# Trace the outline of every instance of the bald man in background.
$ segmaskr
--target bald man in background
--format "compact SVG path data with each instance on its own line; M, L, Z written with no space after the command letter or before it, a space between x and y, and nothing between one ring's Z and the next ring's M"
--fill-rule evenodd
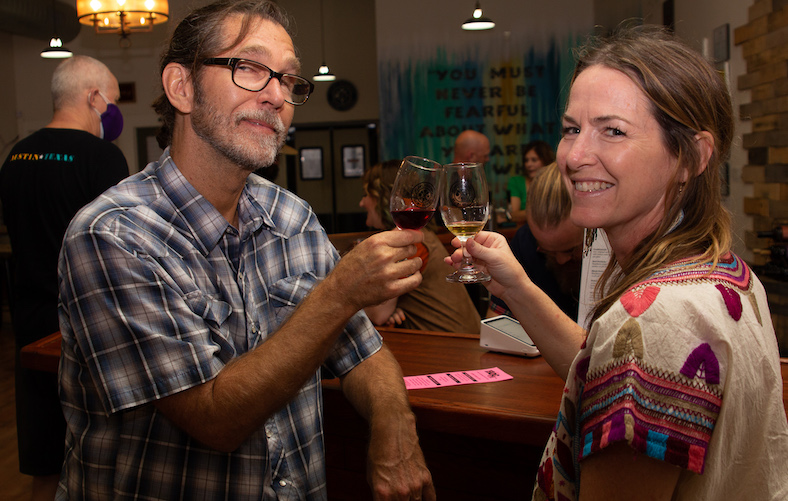
M33 476L31 500L54 499L63 461L65 442L65 422L59 401L56 375L21 367L19 353L22 347L59 330L57 306L58 302L57 262L62 240L71 219L78 210L129 174L127 162L121 150L111 142L119 136L123 127L122 115L116 104L120 96L118 81L105 64L91 57L78 55L59 63L53 74L51 84L53 115L51 122L16 144L0 170L0 198L14 257L14 282L12 298L12 319L16 345L15 390L20 473Z
M454 152L453 163L458 163L462 162L469 163L485 163L489 161L490 147L490 142L486 136L476 131L470 130L466 130L459 134L454 143Z

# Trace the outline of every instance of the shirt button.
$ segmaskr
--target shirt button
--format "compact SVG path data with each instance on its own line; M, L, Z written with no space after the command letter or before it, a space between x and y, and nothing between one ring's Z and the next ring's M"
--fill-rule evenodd
M281 487L285 487L287 484L288 483L284 480L280 480L279 483L279 484Z

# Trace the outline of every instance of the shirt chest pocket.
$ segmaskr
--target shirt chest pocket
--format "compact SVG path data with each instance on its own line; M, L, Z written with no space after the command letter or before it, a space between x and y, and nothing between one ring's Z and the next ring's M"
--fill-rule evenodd
M316 284L318 280L314 273L308 272L300 275L287 277L276 282L268 287L268 296L269 304L276 318L277 325L284 321L292 312L295 308L307 295Z

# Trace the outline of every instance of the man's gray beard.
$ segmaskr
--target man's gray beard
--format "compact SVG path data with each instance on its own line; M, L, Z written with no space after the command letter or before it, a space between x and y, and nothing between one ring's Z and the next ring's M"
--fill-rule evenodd
M241 141L232 141L232 134L228 137L220 133L220 127L230 128L226 121L226 116L220 114L211 104L207 103L199 85L195 83L195 106L191 116L192 127L197 135L230 160L250 172L273 164L280 150L286 141L287 131L278 114L270 110L260 110L243 112L234 117L233 124L236 128L243 119L250 119L270 124L274 127L275 136L265 135L261 137L258 146L262 146L262 151L253 145L248 145Z

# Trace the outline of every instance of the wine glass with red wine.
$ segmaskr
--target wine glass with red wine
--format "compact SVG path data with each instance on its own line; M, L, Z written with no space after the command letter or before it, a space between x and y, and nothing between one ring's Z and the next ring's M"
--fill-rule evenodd
M399 229L419 230L427 224L435 212L439 197L439 185L441 178L441 165L431 160L415 156L407 156L402 162L393 185L390 200L390 211L393 221Z

